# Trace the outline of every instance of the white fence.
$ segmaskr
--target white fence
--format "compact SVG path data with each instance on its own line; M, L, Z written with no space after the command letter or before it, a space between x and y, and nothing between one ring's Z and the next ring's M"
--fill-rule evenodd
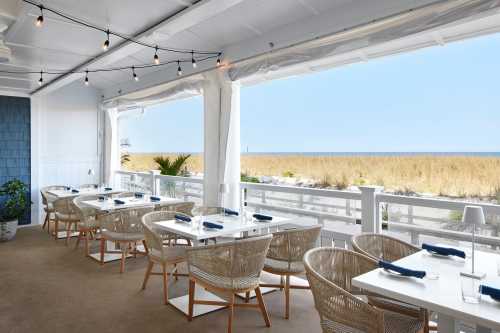
M374 187L361 187L359 192L252 183L241 182L242 200L250 210L279 213L279 214L299 218L300 223L317 222L324 226L321 241L322 245L346 246L352 235L362 232L380 232L395 233L400 237L417 244L423 241L458 242L471 240L470 227L460 221L460 215L466 205L477 205L482 207L487 217L487 224L476 240L488 249L498 249L500 245L500 206L490 204L386 194ZM194 201L197 205L202 205L203 189L203 179L160 175L153 171L143 173L119 171L117 175L116 184L127 190L181 197L188 201Z

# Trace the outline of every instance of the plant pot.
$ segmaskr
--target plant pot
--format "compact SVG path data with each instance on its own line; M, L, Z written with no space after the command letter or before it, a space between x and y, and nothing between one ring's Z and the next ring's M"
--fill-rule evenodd
M17 220L13 220L4 222L0 222L0 242L3 242L8 241L14 238L17 230L18 220L16 219Z

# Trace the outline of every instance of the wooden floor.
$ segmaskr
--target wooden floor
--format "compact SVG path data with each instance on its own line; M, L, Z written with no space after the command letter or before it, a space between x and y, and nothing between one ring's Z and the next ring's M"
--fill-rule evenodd
M27 332L73 333L77 332L116 333L135 332L202 332L206 333L226 331L227 314L225 309L199 317L189 324L185 316L171 306L162 305L161 278L152 276L146 291L140 289L147 262L145 257L127 259L125 274L119 274L119 262L113 262L102 267L96 262L83 256L83 247L74 250L75 239L68 248L62 240L56 242L41 230L40 226L19 229L15 240L0 244L0 333ZM264 296L270 316L272 327L266 328L259 312L252 309L236 309L235 314L234 332L253 332L314 333L321 332L311 293L307 290L292 290L291 320L283 319L284 295L278 291ZM179 282L170 285L170 297L176 297L187 293L187 278L180 278ZM185 271L185 267L181 267L181 271Z

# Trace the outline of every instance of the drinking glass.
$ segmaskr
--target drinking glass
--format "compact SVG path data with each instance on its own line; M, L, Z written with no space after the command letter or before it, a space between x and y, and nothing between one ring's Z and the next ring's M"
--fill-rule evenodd
M461 276L461 282L462 298L464 302L469 303L479 303L480 298L479 289L480 281L479 279L466 276Z

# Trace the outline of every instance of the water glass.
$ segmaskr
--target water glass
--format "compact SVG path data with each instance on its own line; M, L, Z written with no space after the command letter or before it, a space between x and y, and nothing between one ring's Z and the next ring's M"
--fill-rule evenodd
M480 281L479 279L471 277L465 276L461 276L461 282L462 298L464 302L469 303L479 303L480 297L479 289Z

